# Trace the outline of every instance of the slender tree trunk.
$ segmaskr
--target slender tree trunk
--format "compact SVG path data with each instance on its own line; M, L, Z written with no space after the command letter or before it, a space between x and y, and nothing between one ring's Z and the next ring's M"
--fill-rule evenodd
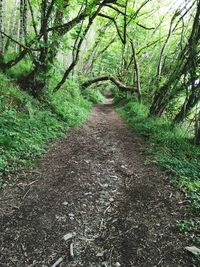
M11 36L12 38L14 31L15 33L15 29L17 22L17 12L18 0L16 0L13 8L11 12L12 15L11 15L9 23L9 27L8 32L9 36ZM8 49L10 44L10 40L8 37L5 44L5 51L6 53Z
M199 113L196 117L195 128L195 135L194 142L196 145L200 145L200 111Z
M174 19L174 15L173 18L171 20L169 29L168 34L163 46L162 46L159 58L159 61L157 69L157 77L160 78L162 71L163 63L164 61L163 56L165 52L167 45L172 33L172 27Z
M28 9L27 4L28 6L27 0L24 0L24 4L23 15L23 31L25 43L26 43L27 33L27 22L28 16L27 18L28 14Z
M139 65L138 63L136 54L134 46L132 40L131 42L132 52L133 54L134 66L136 77L135 75L136 79L136 85L138 93L137 96L138 94L138 100L140 103L142 99L140 98L142 98L141 93L141 89L140 74L140 70Z
M27 31L27 0L20 0L20 19L19 34L19 38L20 42L23 42L25 40L26 43ZM19 48L20 52L22 50L21 45Z
M0 33L0 61L4 60L3 59L4 49L4 35L3 37L2 33ZM0 30L3 31L3 0L0 0Z
M181 123L189 114L192 109L199 103L200 99L200 94L199 89L200 91L200 86L194 88L188 97L187 95L185 101L177 115L176 115L174 119L174 123Z
M24 0L20 0L20 13L19 28L19 41L22 42L23 40L23 20L24 6ZM20 52L22 48L20 47L22 46L19 46L19 50Z

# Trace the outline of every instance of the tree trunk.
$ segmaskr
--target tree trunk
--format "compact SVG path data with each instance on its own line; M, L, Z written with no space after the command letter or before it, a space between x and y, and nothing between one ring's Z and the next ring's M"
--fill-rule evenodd
M42 100L44 88L46 84L46 80L47 79L43 78L44 69L43 71L42 66L38 65L32 72L25 76L19 78L18 81L19 84L21 88L25 90L29 93L34 97L38 99L38 100ZM40 78L40 74L42 75Z

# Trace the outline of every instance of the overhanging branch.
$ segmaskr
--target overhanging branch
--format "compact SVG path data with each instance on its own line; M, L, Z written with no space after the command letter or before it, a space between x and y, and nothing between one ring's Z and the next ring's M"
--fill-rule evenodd
M113 76L109 75L103 75L105 76L100 76L93 79L87 81L81 84L81 86L84 90L85 89L95 83L103 81L107 81L109 80L115 84L120 90L127 92L131 92L138 93L136 88L131 86L128 86L124 84Z

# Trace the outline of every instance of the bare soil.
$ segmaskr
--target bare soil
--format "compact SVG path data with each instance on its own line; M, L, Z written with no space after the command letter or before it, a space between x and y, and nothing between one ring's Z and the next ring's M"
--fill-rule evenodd
M196 266L191 257L184 249L186 245L191 245L184 235L177 230L176 224L178 220L187 218L189 211L183 194L173 187L170 183L170 178L153 163L148 163L145 153L146 147L145 141L131 132L115 112L109 100L107 104L95 106L89 120L84 126L73 130L69 136L62 140L52 144L46 154L38 163L38 169L33 171L27 171L11 177L9 185L0 192L0 267L41 267L52 266L62 256L62 263L58 266L65 267L81 266L88 267L108 266L139 267L187 267ZM68 233L74 236L66 240L62 237Z

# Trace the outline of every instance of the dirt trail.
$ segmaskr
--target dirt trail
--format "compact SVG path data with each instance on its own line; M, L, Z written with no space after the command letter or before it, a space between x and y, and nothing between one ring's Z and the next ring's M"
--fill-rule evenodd
M138 267L152 267L156 266L171 267L185 267L196 266L192 263L192 259L183 248L188 244L184 236L176 230L176 221L185 217L187 213L187 207L183 205L184 196L171 186L169 179L156 165L147 164L145 153L145 142L133 134L121 120L109 103L95 107L89 120L83 127L73 130L67 138L51 145L48 152L39 163L38 171L22 173L17 179L18 186L12 184L0 193L1 206L0 211L0 267L7 267L13 266L22 267L32 266L41 267L52 266L59 258L64 256L62 267L82 266L87 267L109 266ZM62 237L69 233L73 233L73 238L66 241ZM70 248L72 242L74 250L74 257L70 257Z

